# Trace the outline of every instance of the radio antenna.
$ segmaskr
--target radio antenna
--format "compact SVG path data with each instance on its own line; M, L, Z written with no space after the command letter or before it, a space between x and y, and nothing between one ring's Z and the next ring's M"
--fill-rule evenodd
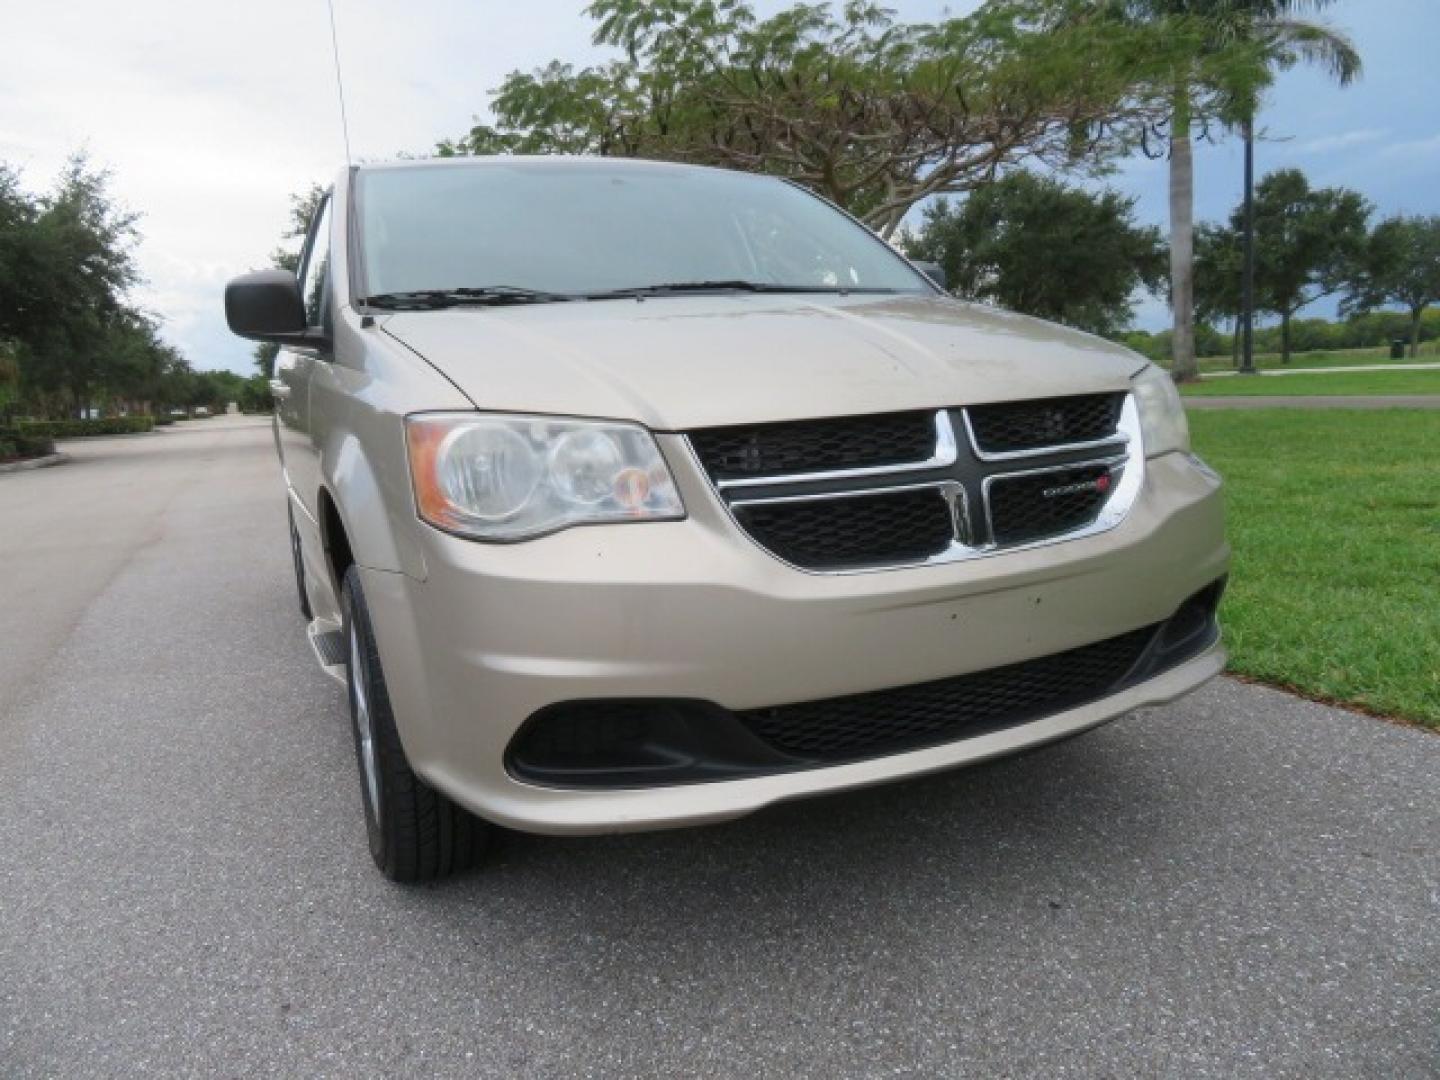
M332 53L334 64L343 136L346 156L347 166L352 164L345 100L338 47L338 42L335 19L334 0L327 0L332 41Z

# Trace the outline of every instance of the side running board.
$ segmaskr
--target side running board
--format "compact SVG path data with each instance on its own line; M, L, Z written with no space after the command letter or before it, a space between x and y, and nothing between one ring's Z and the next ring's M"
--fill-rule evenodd
M347 685L346 654L346 646L343 631L337 624L328 620L317 618L310 622L307 628L307 636L315 656L323 671L342 686Z

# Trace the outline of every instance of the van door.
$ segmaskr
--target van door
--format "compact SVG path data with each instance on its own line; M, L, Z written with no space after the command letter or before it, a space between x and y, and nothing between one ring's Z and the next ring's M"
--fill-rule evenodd
M314 349L282 347L277 354L271 388L275 401L275 432L286 480L312 518L316 517L320 482L318 452L311 437L310 408L310 384L316 364L323 363ZM331 243L331 199L327 195L318 209L301 257L299 279L308 325L321 328L330 316L328 298Z

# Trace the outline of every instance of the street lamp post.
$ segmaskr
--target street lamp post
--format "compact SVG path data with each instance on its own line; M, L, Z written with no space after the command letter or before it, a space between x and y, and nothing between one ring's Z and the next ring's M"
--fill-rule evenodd
M1255 255L1254 244L1254 151L1253 120L1247 119L1243 126L1244 144L1244 191L1243 232L1244 261L1242 295L1242 325L1243 342L1242 363L1238 373L1244 375L1253 375L1257 373L1254 365L1253 340Z

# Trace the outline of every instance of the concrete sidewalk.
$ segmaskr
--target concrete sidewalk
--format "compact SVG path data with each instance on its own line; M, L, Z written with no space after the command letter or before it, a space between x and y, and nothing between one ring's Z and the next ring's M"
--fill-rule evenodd
M1389 371L1440 370L1440 362L1410 362L1328 367L1292 367L1279 369L1269 368L1257 371L1256 375L1262 377L1279 377L1299 375L1377 372ZM1201 372L1201 379L1236 377L1241 373L1235 370Z
M1231 396L1183 396L1186 408L1201 409L1249 409L1286 408L1316 410L1337 409L1440 409L1440 395L1375 395L1371 396L1317 395L1309 396L1287 395L1235 395Z

